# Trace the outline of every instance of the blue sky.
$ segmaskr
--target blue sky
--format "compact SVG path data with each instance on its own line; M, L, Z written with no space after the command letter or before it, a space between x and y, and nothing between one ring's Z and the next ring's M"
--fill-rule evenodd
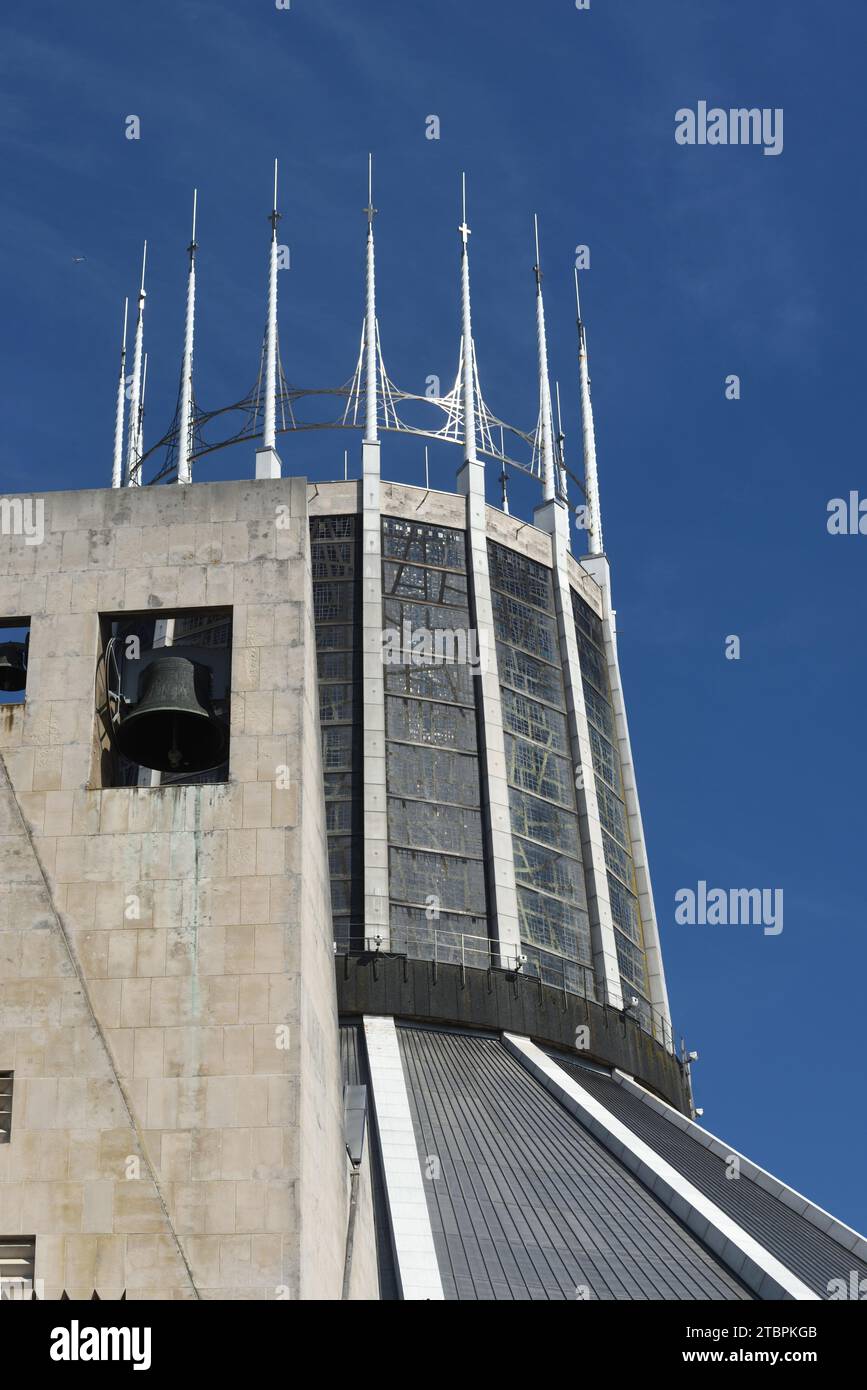
M582 299L590 340L606 541L613 568L623 671L676 1027L701 1054L695 1081L708 1127L848 1222L867 1228L864 1181L865 774L864 704L867 537L827 535L827 500L867 486L863 449L864 7L784 0L596 0L582 13L568 0L409 4L402 0L294 0L288 12L268 0L149 0L147 5L43 3L6 8L0 28L0 147L3 165L0 272L5 401L0 462L2 491L107 485L110 475L116 365L123 295L135 293L142 238L149 238L147 440L162 434L174 409L182 340L190 191L199 186L199 292L195 367L198 404L208 409L242 397L256 378L263 322L271 160L281 158L281 240L291 245L292 269L280 277L283 367L296 385L337 386L353 374L360 330L367 150L375 152L380 323L387 368L400 387L422 391L430 373L451 384L458 356L457 239L459 171L469 174L475 331L484 394L495 412L529 429L536 417L531 214L540 215L552 374L561 381L572 467L579 455L572 269L576 244L592 248ZM680 147L673 138L677 108L709 105L784 108L784 153L771 159L754 147ZM783 888L786 924L775 938L754 927L676 926L674 892L702 880L713 886ZM336 477L349 437L332 433L281 440L285 471ZM383 450L386 476L421 480L421 441L389 437ZM213 458L197 477L243 476L252 470L251 450ZM435 452L432 482L450 487L456 456ZM742 638L741 660L724 659L726 635ZM725 377L741 376L741 400L725 400ZM127 115L141 117L141 140L124 138ZM441 118L440 141L424 138L429 114ZM516 485L514 504L528 516L532 498Z

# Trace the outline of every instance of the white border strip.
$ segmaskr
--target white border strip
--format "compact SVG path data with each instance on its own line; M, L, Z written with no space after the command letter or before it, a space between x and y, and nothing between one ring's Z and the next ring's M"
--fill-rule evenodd
M616 1157L739 1278L763 1300L784 1299L819 1301L819 1297L772 1255L579 1085L577 1081L528 1039L504 1033L504 1043L510 1053Z
M746 1176L838 1243L844 1252L853 1254L862 1259L867 1259L867 1239L798 1192L781 1181L711 1133L648 1091L625 1072L614 1069L613 1079L659 1114L663 1115L676 1127L689 1133L692 1139L718 1156L726 1160L733 1156L739 1160L741 1173Z
M395 1023L391 1017L364 1016L364 1029L373 1098L373 1106L383 1163L385 1186L401 1291L404 1300L444 1301L444 1295L438 1265Z

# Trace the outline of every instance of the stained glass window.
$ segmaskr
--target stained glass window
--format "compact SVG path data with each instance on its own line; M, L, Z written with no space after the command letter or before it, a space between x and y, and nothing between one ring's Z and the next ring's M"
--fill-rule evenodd
M387 635L398 634L385 663L386 709L386 773L388 796L390 918L393 950L403 940L408 954L442 960L463 949L455 937L487 935L487 903L476 710L477 658L468 603L465 534L453 529L388 517L382 520L383 623Z
M357 599L357 518L353 516L313 517L310 522L313 593L319 684L319 700L332 904L335 939L342 944L359 943L363 936L363 835L360 652L356 623L361 611Z

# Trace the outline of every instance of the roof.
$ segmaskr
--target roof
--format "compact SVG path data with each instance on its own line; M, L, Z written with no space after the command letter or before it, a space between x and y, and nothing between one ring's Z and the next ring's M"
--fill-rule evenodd
M445 1298L452 1300L537 1300L592 1299L747 1300L753 1295L659 1201L514 1059L496 1036L400 1025L397 1031L434 1242ZM343 1041L342 1050L356 1078L359 1074L360 1029Z
M749 1163L742 1163L737 1180L727 1176L734 1166L726 1160L735 1154L699 1127L640 1089L552 1051L548 1054L600 1103L763 1246L819 1296L827 1299L831 1280L841 1278L848 1284L851 1270L867 1279L867 1262L839 1239L845 1229L826 1217L827 1230L816 1224L826 1214Z
M786 1296L829 1298L833 1280L867 1279L867 1242L740 1155L738 1179L729 1178L734 1151L628 1078L555 1051L541 1052L523 1040L485 1032L381 1019L392 1028L394 1064L406 1087L404 1153L415 1148L422 1182L414 1219L428 1207L430 1257L447 1300L747 1300L768 1296L773 1282L741 1282L748 1277L738 1252L751 1248L760 1269L776 1268ZM369 1128L382 1297L400 1297L401 1282L389 1214L389 1195L407 1222L405 1178L386 1178L374 1123ZM346 1084L370 1084L363 1025L359 1021L341 1027L341 1048ZM586 1093L586 1106L574 1084L568 1093L552 1081L559 1069ZM710 1219L688 1225L687 1206L702 1204ZM630 1142L646 1161L627 1165ZM612 1128L598 1122L606 1111Z
M752 1296L711 1254L506 1051L499 1039L407 1026L398 1029L420 1159L437 1174L425 1186L445 1298L462 1300L637 1299L747 1299Z

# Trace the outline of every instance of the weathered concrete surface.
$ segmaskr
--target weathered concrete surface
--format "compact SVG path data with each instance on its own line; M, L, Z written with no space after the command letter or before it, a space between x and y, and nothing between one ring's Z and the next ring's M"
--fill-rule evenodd
M129 1298L340 1298L345 1234L346 1185L321 771L305 479L47 494L43 544L8 538L0 557L0 615L32 618L27 702L0 714L0 1066L14 1071L13 1139L0 1148L0 1232L37 1236L36 1276L48 1296L128 1293ZM155 789L101 789L94 698L100 615L209 606L232 608L233 656L230 776L226 785Z

